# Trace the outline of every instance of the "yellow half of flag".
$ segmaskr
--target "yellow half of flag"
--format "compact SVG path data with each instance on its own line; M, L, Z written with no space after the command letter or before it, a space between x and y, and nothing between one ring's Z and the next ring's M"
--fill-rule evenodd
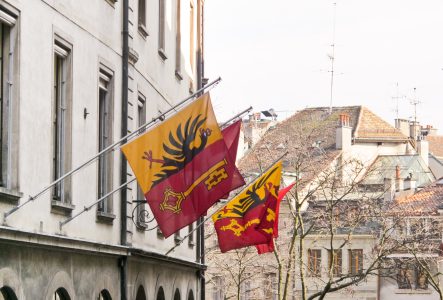
M249 211L266 202L267 198L271 196L277 199L278 197L278 190L280 185L281 177L282 164L279 162L274 165L266 172L258 178L237 196L230 201L221 209L212 216L213 222L226 218L242 218Z
M206 93L189 105L151 130L145 133L122 147L122 150L128 161L133 171L144 194L146 194L156 183L181 170L194 156L213 143L223 138L214 114L209 94Z

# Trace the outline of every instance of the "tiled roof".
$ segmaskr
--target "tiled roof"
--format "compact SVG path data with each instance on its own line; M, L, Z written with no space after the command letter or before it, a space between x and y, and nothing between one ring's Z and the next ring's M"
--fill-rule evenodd
M361 107L358 124L356 129L354 133L354 138L373 139L392 139L407 140L407 137L404 135L397 129L376 115L365 107Z
M401 209L403 212L407 212L410 214L418 215L423 214L437 214L438 208L443 205L443 184L437 182L411 195L406 197L402 197L395 200L395 205L397 209Z
M340 114L347 114L350 118L350 126L354 135L362 138L393 139L400 139L404 140L408 139L397 130L367 109L361 106L349 106L345 107L333 107L330 115L328 107L306 108L296 113L292 116L270 128L251 150L249 150L239 162L239 167L243 174L252 173L258 173L268 167L276 160L287 151L288 152L283 161L283 167L286 172L297 172L297 166L302 166L299 170L299 184L303 185L312 180L314 176L326 168L341 154L341 150L336 150L336 128L338 127Z
M429 150L434 156L439 157L443 157L443 136L439 136L435 135L437 136L426 136L426 139L429 143Z
M329 108L325 107L315 108L308 108L301 111L272 127L267 131L259 142L250 150L245 155L239 162L239 168L244 173L257 173L269 166L286 152L288 153L283 160L283 164L285 172L295 172L300 165L299 174L300 174L299 185L308 182L338 156L342 151L336 150L335 143L336 130L340 114L347 113L350 117L352 126L355 127L358 117L359 107L354 106L352 107L345 107L333 108L332 114L329 114Z

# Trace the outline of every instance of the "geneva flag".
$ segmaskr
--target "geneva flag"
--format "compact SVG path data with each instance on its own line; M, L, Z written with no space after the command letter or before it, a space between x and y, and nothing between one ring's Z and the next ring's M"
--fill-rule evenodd
M235 162L231 159L222 134L218 126L212 107L209 94L205 94L198 99L159 125L121 148L128 161L163 234L165 238L199 218L219 199L230 191L244 184L244 180L235 166Z
M257 179L238 195L234 198L224 207L215 213L212 217L217 234L221 252L225 252L231 250L253 245L266 244L273 238L274 224L276 216L277 199L281 176L281 161L273 166L265 173Z
M256 245L256 248L258 252L258 254L262 254L275 251L274 250L274 238L278 238L278 230L279 210L280 204L285 195L287 194L295 184L295 182L293 182L293 183L284 188L280 190L279 190L278 194L276 210L276 217L274 222L274 226L273 237L267 244L262 244Z

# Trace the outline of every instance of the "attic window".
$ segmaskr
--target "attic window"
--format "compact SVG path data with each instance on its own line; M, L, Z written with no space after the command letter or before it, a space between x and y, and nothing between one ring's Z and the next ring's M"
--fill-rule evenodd
M280 143L280 144L276 146L276 149L280 150L285 149L286 149L285 145L282 143Z

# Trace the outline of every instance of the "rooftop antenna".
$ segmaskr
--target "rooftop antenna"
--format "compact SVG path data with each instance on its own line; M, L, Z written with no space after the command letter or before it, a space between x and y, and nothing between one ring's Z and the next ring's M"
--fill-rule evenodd
M414 95L412 99L410 100L410 104L414 106L414 125L418 124L417 123L417 105L421 103L422 102L418 100L416 94L416 89L414 86Z
M397 82L396 84L397 92L396 96L391 97L392 99L396 101L396 106L395 110L396 114L396 119L399 119L399 100L404 98L405 97L404 95L400 95L399 88L399 83Z
M332 114L332 110L333 92L334 72L335 49L335 37L336 17L336 4L334 1L333 6L334 4L333 24L333 34L331 48L332 46L332 54L330 55L328 55L331 61L331 67L330 74L331 72L330 91L330 101L329 114Z

